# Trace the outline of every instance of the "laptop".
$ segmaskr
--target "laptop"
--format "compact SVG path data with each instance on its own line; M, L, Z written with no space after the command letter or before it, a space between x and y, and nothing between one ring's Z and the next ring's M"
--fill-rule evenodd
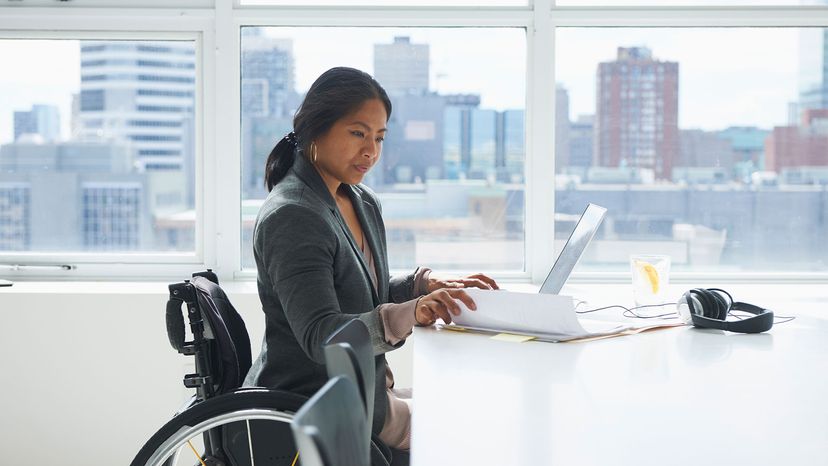
M538 293L558 294L582 255L593 238L605 216L607 209L603 207L590 203L583 212L570 236L561 251Z

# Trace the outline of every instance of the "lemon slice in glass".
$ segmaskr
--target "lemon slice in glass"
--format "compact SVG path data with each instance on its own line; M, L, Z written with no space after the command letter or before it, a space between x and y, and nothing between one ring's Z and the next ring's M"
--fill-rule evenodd
M646 277L650 284L653 293L657 294L659 290L659 276L658 272L655 267L651 264L646 262L637 260L635 263L641 274Z

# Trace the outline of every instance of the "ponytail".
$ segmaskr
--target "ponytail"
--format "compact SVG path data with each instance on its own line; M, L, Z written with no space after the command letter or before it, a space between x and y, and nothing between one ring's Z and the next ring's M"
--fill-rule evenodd
M276 184L284 178L294 163L296 155L296 151L298 143L294 132L290 132L279 141L268 156L265 169L265 185L269 193Z

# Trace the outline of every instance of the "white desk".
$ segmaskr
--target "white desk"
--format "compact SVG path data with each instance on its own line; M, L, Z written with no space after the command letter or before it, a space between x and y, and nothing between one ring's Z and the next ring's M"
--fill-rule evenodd
M414 465L642 465L828 465L828 311L823 298L794 301L797 308L812 311L791 322L776 326L767 334L745 335L683 327L586 343L512 343L492 340L485 335L419 328L415 330L413 372L414 403L412 460ZM776 306L777 315L798 312ZM744 295L734 297L765 305Z

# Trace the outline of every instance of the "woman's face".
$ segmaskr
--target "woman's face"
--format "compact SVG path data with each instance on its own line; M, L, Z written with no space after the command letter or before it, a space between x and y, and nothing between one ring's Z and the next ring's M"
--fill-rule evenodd
M366 101L354 112L336 121L327 133L315 140L317 151L316 167L328 187L334 194L340 183L352 185L360 183L368 172L379 159L386 130L387 113L381 99L371 99Z

